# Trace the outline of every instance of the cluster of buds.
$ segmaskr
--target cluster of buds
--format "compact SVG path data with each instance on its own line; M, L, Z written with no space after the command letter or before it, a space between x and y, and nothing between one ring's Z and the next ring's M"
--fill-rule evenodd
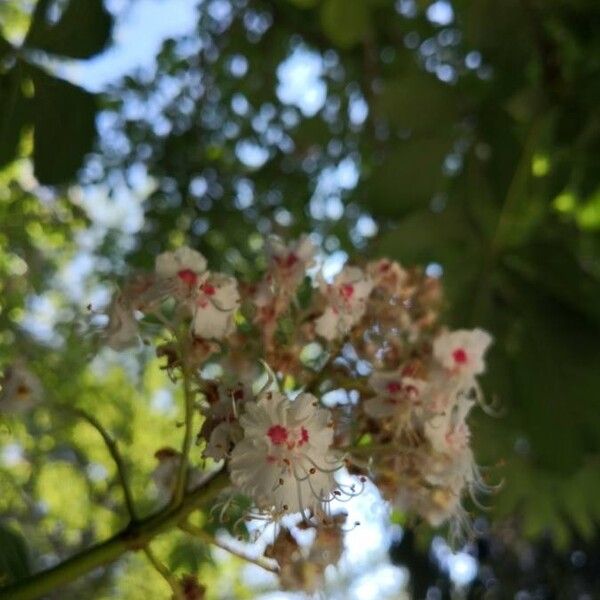
M154 273L133 276L113 298L103 341L113 349L122 349L154 331L170 338L157 344L157 354L167 359L165 367L174 381L182 380L203 423L196 435L205 459L226 462L232 495L244 494L252 503L252 516L275 520L287 514L301 514L303 522L317 527L336 521L329 508L333 500L344 500L360 492L369 477L393 506L418 515L435 527L447 522L461 525L466 516L461 503L466 494L485 487L472 457L467 413L482 398L476 377L485 371L484 354L492 338L481 329L448 332L437 323L442 298L439 280L386 259L345 267L329 281L317 269L317 250L308 236L288 245L275 237L266 241L267 267L258 281L240 281L229 275L209 271L201 253L185 247L158 256ZM156 454L160 464L154 479L165 489L171 488L182 457L173 450L163 449ZM343 389L354 399L328 409L321 400L327 392ZM357 480L350 486L340 483L336 474L345 467ZM292 544L292 538L282 538L271 551L275 558L279 545Z

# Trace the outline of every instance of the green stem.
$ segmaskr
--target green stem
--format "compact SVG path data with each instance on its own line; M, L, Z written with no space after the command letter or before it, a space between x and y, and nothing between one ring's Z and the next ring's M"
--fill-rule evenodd
M132 522L128 527L107 540L90 548L50 569L43 571L9 586L0 589L0 600L36 600L46 595L56 588L72 582L92 570L112 562L128 551L134 551L142 549L156 536L177 526L191 513L205 503L216 497L228 484L228 478L224 469L209 474L201 485L184 495L181 503L175 507L170 505L155 514L136 522Z
M165 579L172 591L174 596L174 600L185 600L181 586L177 580L177 579L157 557L148 545L143 549L144 553L155 570Z
M185 408L185 431L176 483L173 498L173 505L176 506L181 502L184 496L188 478L189 455L193 439L193 420L194 394L191 388L191 379L188 366L183 358L182 365ZM183 357L184 353L182 348L181 355Z
M85 420L99 432L112 458L116 465L119 478L123 492L128 513L133 522L137 519L133 498L127 477L124 462L120 453L116 442L97 419L79 408L74 408L73 412Z

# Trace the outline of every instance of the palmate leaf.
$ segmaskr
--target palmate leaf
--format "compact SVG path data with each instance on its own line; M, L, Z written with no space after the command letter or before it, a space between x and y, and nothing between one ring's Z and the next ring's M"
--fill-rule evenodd
M32 76L35 92L33 103L34 149L33 154L36 178L47 184L56 184L66 181L77 171L85 154L91 150L95 136L95 115L97 106L95 97L81 88L59 79L50 76L38 69L33 69Z
M410 139L400 145L382 161L373 167L370 176L360 191L369 201L370 208L380 216L391 217L403 216L415 209L428 206L435 193L441 192L445 184L442 169L444 158L451 148L451 138L442 135L426 139Z
M34 126L34 164L35 174L41 183L53 185L65 182L72 178L81 164L85 154L91 150L95 137L95 115L97 108L95 96L84 90L51 74L28 62L27 53L19 54L3 38L0 42L0 55L13 55L14 65L4 73L0 72L0 167L14 159L22 132L29 124ZM23 45L26 49L42 50L49 53L72 58L89 58L104 48L110 36L111 19L101 0L70 0L57 23L50 23L46 17L50 2L39 0Z
M417 69L415 65L411 65L407 72L400 72L393 78L388 79L384 84L382 93L375 98L376 103L375 110L384 115L397 127L409 130L416 135L439 136L441 131L448 131L454 125L454 121L458 117L459 95L455 88L441 82L432 75Z
M178 540L173 547L168 558L168 565L171 571L176 572L181 571L187 573L197 573L202 565L206 563L212 563L213 561L210 550L210 547L198 540L187 537Z

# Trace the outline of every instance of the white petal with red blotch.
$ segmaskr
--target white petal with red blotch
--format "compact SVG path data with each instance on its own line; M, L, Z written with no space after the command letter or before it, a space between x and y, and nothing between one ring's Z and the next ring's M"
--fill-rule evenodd
M234 316L240 300L237 282L234 278L218 274L214 274L200 286L195 299L193 326L194 333L199 337L210 339L221 339L230 334L234 328Z
M167 252L160 254L156 259L155 266L156 274L163 278L169 278L174 277L182 271L188 270L196 274L203 273L206 269L207 262L204 256L200 253L188 247L184 246L172 252Z
M262 396L256 404L247 404L245 413L239 419L244 431L244 438L237 444L232 452L230 463L232 481L244 493L252 497L260 509L293 512L316 508L324 501L330 500L335 486L333 471L341 466L341 462L329 450L333 437L333 431L329 426L330 414L328 410L319 407L315 397L309 394L302 394L294 401L277 392L271 392Z
M485 371L484 355L493 338L485 331L480 329L458 331L443 333L436 338L433 344L433 353L436 360L445 368L454 373L464 375L478 375Z

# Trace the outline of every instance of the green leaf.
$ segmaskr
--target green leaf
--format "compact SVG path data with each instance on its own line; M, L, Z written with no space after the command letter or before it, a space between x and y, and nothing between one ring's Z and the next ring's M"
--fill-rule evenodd
M24 539L21 535L6 527L0 525L0 586L12 583L26 577L30 574L29 558L26 544Z
M49 23L46 17L47 2L39 2L26 39L26 45L51 53L72 58L83 59L89 58L104 49L110 37L112 22L110 14L105 8L103 0L70 0L56 25Z
M320 0L288 0L290 3L300 8L311 8L317 5L319 1Z
M379 110L397 127L409 129L415 134L433 134L439 137L441 130L449 131L454 127L458 112L457 98L455 89L441 82L432 75L419 70L414 70L408 73L386 81L382 93L378 98Z
M69 180L80 166L84 155L92 149L95 136L95 125L96 103L95 96L72 84L50 76L38 69L31 69L35 90L33 122L34 126L34 149L33 153L36 177L44 184L58 184Z
M182 571L188 573L197 573L203 564L212 562L212 558L209 546L202 542L192 538L187 537L177 541L169 555L168 560L168 565L171 571Z
M404 216L408 211L428 205L435 193L442 190L444 184L442 169L442 163L451 146L450 140L444 136L436 138L408 140L396 148L394 152L385 158L383 162L374 167L360 192L370 199L370 208L376 216L396 217Z
M26 115L28 100L23 96L21 88L22 83L20 67L16 67L0 76L0 167L13 160L16 155L22 129L26 121Z
M368 7L365 0L354 0L351 2L344 0L325 0L321 8L321 23L324 33L337 45L342 48L349 48L357 44L362 41L369 28L370 20L370 15Z

